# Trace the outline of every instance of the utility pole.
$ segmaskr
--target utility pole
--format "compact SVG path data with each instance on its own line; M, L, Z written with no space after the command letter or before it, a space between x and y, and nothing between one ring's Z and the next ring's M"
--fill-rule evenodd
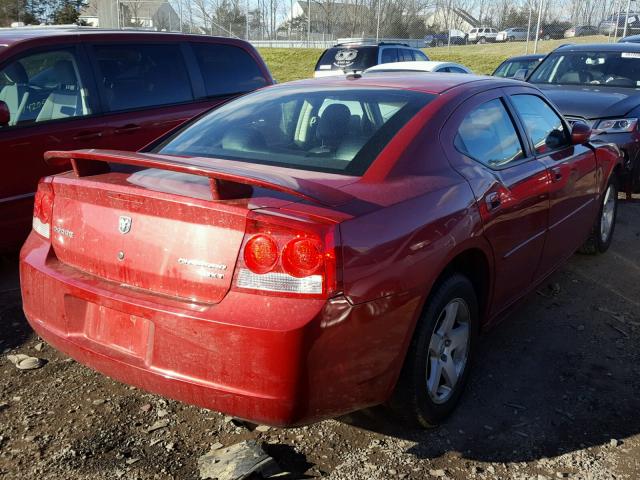
M630 6L631 0L627 0L627 5L626 9L625 22L623 33L623 37L625 37L627 34L627 28L629 17Z
M622 6L622 0L619 0L618 4L617 15L614 33L614 44L616 40L618 35L619 23Z
M309 49L310 45L311 23L311 0L308 0L307 29L307 46Z
M376 42L380 41L379 40L380 17L381 15L381 1L383 0L378 0L377 11L377 17L376 36Z
M526 52L524 53L528 54L529 52L530 32L531 28L532 14L533 11L532 4L529 9L528 24L527 31L526 48Z
M543 5L543 0L540 0L539 3L538 17L537 19L536 36L534 45L534 49L533 54L537 53L537 47L540 34L540 27L542 15Z

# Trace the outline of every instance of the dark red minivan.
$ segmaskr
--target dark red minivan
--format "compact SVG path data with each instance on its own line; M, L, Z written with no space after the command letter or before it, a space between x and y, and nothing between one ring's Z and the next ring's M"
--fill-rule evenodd
M274 83L262 58L251 45L242 40L182 34L73 28L38 29L24 28L0 30L0 156L3 173L0 180L0 251L16 250L27 236L31 225L34 196L39 178L68 169L66 165L52 168L43 161L44 151L86 148L108 148L124 150L137 150L182 122L232 97Z

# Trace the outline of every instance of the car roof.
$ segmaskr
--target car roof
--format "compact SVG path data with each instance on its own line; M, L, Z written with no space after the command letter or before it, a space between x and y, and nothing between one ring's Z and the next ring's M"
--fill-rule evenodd
M640 52L640 45L632 43L601 43L599 44L570 44L559 47L553 52L578 52L589 51L612 52L622 52L627 51L636 52Z
M426 93L439 94L456 87L484 82L494 87L507 86L522 86L523 82L493 77L470 74L462 75L458 73L440 73L436 75L420 72L389 72L383 75L354 75L325 77L301 80L286 83L279 85L283 87L292 86L317 88L321 87L354 89L352 88L367 87L390 88L401 90L412 90Z
M504 62L516 61L537 60L544 58L547 54L529 54L527 55L515 56L507 58Z
M162 32L138 30L121 30L103 29L92 27L82 27L66 26L64 27L29 27L7 28L0 28L0 46L9 47L19 42L30 41L54 37L58 38L65 37L81 37L102 36L107 35L113 38L121 37L124 39L130 39L134 37L140 37L150 39L167 39L170 35L175 41L189 39L208 40L228 42L230 39L223 37L214 37L206 35L183 34L179 32Z
M371 67L366 70L368 72L399 70L410 71L418 71L431 72L437 67L446 65L455 66L459 66L459 64L453 62L437 61L402 61L404 62L383 63Z

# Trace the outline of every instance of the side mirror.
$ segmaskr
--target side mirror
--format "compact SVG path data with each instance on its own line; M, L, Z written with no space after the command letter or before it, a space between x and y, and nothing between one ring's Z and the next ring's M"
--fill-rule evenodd
M525 81L529 73L529 69L518 69L512 78L515 80L518 80Z
M0 101L0 127L4 127L9 125L10 119L10 111L8 106L4 101Z
M585 123L581 121L576 121L573 125L571 132L571 143L574 145L578 145L586 143L589 141L592 133L592 129Z

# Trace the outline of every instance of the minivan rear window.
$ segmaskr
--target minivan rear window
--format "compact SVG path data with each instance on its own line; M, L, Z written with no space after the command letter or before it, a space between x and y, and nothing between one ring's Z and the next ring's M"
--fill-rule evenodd
M296 87L281 87L261 90L227 103L188 125L154 149L155 153L228 159L252 163L283 166L298 169L358 175L362 175L390 140L434 96L420 92L377 88L347 89L330 88L314 90Z
M192 47L199 65L205 84L206 96L222 96L248 92L264 86L268 83L255 60L242 48L231 45L199 43L193 43Z
M316 71L329 70L362 71L376 64L377 64L377 55L378 49L374 47L369 47L361 48L344 46L346 47L335 47L327 49L320 58L316 66Z

